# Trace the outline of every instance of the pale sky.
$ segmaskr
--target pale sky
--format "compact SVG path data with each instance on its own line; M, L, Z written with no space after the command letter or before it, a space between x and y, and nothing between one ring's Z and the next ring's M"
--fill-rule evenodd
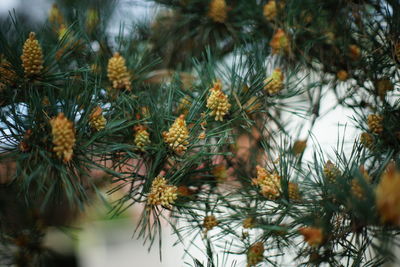
M19 1L20 0L1 0L0 5L0 14L2 14L15 7L16 7Z

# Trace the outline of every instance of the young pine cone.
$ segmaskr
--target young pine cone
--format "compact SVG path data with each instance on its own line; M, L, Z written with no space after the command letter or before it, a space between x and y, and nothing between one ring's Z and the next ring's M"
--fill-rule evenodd
M360 183L357 179L353 179L351 182L351 191L354 196L359 199L363 199L365 198L364 191Z
M51 25L55 28L61 25L63 22L64 21L63 16L61 11L58 7L57 4L54 3L49 11L48 18L49 21Z
M184 115L180 115L171 126L168 131L163 133L164 140L175 153L180 154L181 154L186 151L188 144L189 133L188 129L186 125L185 117Z
M383 116L375 114L370 114L367 119L369 129L372 133L379 134L383 132L383 123L382 125L383 120Z
M150 135L144 126L140 125L136 127L135 126L134 143L138 150L144 152L144 147L150 144L150 140L149 135Z
M228 8L226 3L225 0L211 0L209 7L209 10L208 15L214 22L223 23L225 22L227 18Z
M278 29L275 33L270 42L270 45L272 49L272 53L274 54L278 54L284 52L286 53L289 52L289 39L287 35L284 30L280 29Z
M264 5L263 10L263 15L268 19L266 20L272 21L276 18L277 14L277 5L275 0L271 0L266 4Z
M374 148L374 136L367 132L365 132L361 134L360 139L361 144L365 147L371 150Z
M185 115L187 115L189 111L192 104L190 97L187 95L183 97L182 97L179 102L177 110L181 113Z
M375 86L378 96L383 100L385 97L387 93L387 92L392 91L394 90L394 86L390 79L386 78L382 78L384 79L380 79L375 82Z
M89 117L89 124L91 127L93 129L97 131L104 129L107 122L106 118L102 115L102 110L100 107L96 107Z
M248 229L254 228L256 223L256 221L254 217L248 217L244 219L242 224L243 226L243 228Z
M324 174L327 181L331 183L335 183L336 182L336 178L341 175L341 173L339 169L329 160L328 160L325 165L323 171Z
M215 82L213 88L210 89L210 95L207 100L207 105L206 105L211 111L211 115L215 116L215 120L218 121L223 121L223 117L227 114L231 106L231 105L228 101L227 97L222 90L222 86L220 81L216 81L218 82Z
M263 255L265 250L264 248L264 244L261 242L256 242L249 247L247 254L247 265L248 267L257 265L259 263L263 261L264 257L264 255Z
M219 222L214 215L208 215L210 216L206 216L203 221L203 225L204 231L205 233L212 229L219 224Z
M29 33L29 37L25 42L23 46L23 51L21 56L22 64L24 71L26 77L30 77L39 75L43 69L43 57L42 50L36 37L34 32Z
M279 93L284 87L284 82L283 84L284 76L280 68L276 68L272 73L271 76L267 78L264 82L265 84L264 88L267 93L271 95L273 95Z
M172 185L168 185L166 179L162 176L158 176L153 180L150 191L147 198L147 203L150 205L160 205L167 208L172 208L172 206L177 198L177 187Z
M361 55L361 50L359 46L352 44L353 45L349 45L348 50L349 56L351 59L351 60L355 61L359 59L360 59Z
M4 87L7 85L14 84L17 78L17 75L13 69L13 66L6 60L1 58L1 54L0 57L0 92L3 85Z
M396 226L400 226L400 196L399 192L400 184L400 173L398 169L391 163L387 168L380 178L380 181L376 188L376 206L382 222L385 223L391 224Z
M275 172L271 174L266 169L262 167L257 165L256 167L257 171L257 177L252 179L252 183L260 187L260 193L267 198L271 200L273 200L279 198L281 194L282 189L281 186L281 180L280 182L281 177Z
M296 183L289 182L288 185L288 195L290 200L293 201L298 201L302 198L301 197L298 184Z
M131 89L130 75L126 66L126 63L124 58L123 58L117 51L109 61L108 64L107 76L112 83L112 87L116 89L124 89L130 91Z
M64 163L70 161L73 155L73 148L76 142L75 135L75 130L72 122L65 117L63 113L59 113L56 117L50 120L50 124L52 129L52 141L54 146L53 150L56 154L58 158L63 159Z
M357 179L356 177L351 180L351 191L354 196L359 199L365 199L365 191L363 187L358 178ZM360 171L364 180L364 181L369 183L371 180L371 178L368 173L365 169L363 165L360 166Z
M293 145L292 150L293 154L297 156L298 155L302 154L305 150L307 146L307 141L305 140L296 140Z
M304 241L308 243L311 247L318 247L323 241L324 237L323 232L321 228L309 227L303 227L299 229L300 234L303 235L304 239Z
M342 81L346 81L348 79L349 75L347 71L345 70L342 70L338 71L336 75L338 80Z

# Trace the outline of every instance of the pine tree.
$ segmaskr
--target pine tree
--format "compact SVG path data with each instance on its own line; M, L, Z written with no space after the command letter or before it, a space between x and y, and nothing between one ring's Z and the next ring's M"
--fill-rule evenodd
M193 243L186 231L202 238L208 262L195 258L192 266L227 266L226 260L231 254L243 255L239 266L280 266L287 262L293 266L378 266L395 261L400 223L400 104L398 91L400 83L400 3L396 0L248 0L152 0L158 7L155 17L132 21L130 31L113 35L109 30L118 1L94 1L60 0L53 4L43 25L28 24L17 12L2 21L0 29L0 240L0 264L7 266L46 266L45 258L49 251L43 245L43 238L49 226L67 226L105 191L102 180L94 173L99 170L114 187L110 192L121 196L112 207L112 214L119 214L131 205L140 204L144 207L135 234L153 245L161 229L160 218L167 218L178 237L185 245ZM311 133L316 122L324 119L320 104L329 93L336 97L336 105L352 111L354 126L360 133L351 149L345 149L340 138L333 157L329 158L317 145L310 147L313 138L299 139L300 132L292 128L285 113L309 120L307 131ZM313 155L312 160L304 158L305 150Z

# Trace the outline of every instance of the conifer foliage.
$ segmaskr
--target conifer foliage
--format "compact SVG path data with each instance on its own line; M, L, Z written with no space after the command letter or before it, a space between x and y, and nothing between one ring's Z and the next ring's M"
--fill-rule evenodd
M0 22L0 266L45 266L50 250L42 244L49 226L69 226L107 188L120 198L111 204L110 214L120 214L133 204L143 208L139 223L131 226L136 235L153 245L162 229L160 219L167 219L191 258L191 248L201 249L206 259L191 259L194 266L230 266L229 257L240 254L239 266L377 266L396 261L400 228L400 3L396 0L200 0L153 0L158 12L152 17L131 21L126 29L114 13L125 1L101 1L55 0L44 23L28 23L16 11ZM346 147L349 137L330 136L338 145L329 156L312 137L315 123L325 119L321 107L328 97L332 111L339 106L352 112L353 126L360 134ZM116 25L121 27L118 34L111 30Z

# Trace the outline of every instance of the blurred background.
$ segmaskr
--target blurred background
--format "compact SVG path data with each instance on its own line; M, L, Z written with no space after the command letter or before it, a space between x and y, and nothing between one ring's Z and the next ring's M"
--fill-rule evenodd
M182 245L174 245L178 238L172 232L165 221L162 236L162 259L161 263L158 244L154 244L149 252L147 243L143 245L143 240L138 240L133 237L135 227L141 211L139 207L133 207L120 216L112 218L109 213L109 208L101 203L93 204L88 210L85 215L76 222L77 227L72 229L51 229L46 237L46 245L54 249L60 257L59 262L55 262L53 266L63 266L100 267L111 266L120 267L131 266L152 267L193 266L193 260L186 255ZM325 153L332 156L338 135L345 138L345 145L352 146L357 133L352 125L350 115L352 111L344 109L340 106L329 113L325 114L335 103L335 96L327 94L323 99L321 106L321 112L324 116L323 120L318 120L311 133L305 130L300 139L312 134L315 142L314 146L319 145ZM142 0L132 1L118 1L118 7L113 16L113 25L110 25L110 34L117 35L123 25L129 29L133 20L151 20L158 8L149 1ZM0 20L7 18L10 12L16 12L20 18L28 22L36 23L46 20L52 4L52 0L0 0ZM192 256L205 261L206 257L195 245L190 252ZM304 159L311 159L314 145L310 144L304 154ZM237 266L244 266L245 257L237 257ZM195 244L202 244L200 235L194 239ZM295 125L303 124L299 117L295 117ZM105 194L105 198L111 197Z

